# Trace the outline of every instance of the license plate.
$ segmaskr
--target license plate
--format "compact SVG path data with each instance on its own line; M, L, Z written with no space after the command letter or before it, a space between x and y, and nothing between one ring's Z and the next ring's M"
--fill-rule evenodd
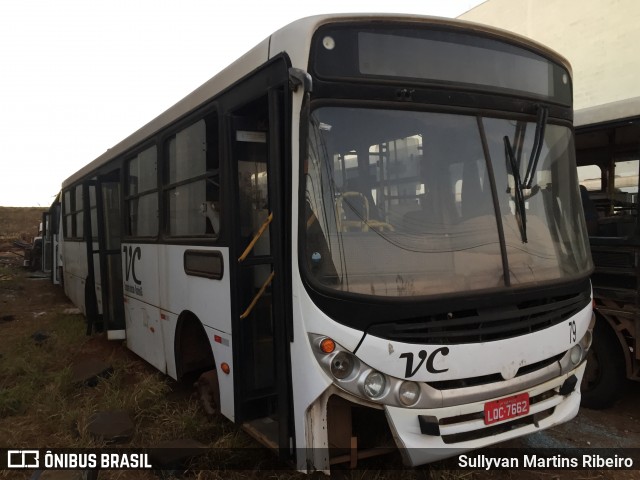
M529 393L523 393L518 395L497 400L485 403L484 408L484 421L485 425L489 425L498 422L525 415L529 413Z

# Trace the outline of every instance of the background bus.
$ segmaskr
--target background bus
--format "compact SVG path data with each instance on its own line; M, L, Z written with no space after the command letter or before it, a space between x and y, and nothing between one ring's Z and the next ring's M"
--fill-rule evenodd
M44 273L50 274L53 284L60 284L62 267L60 241L61 237L60 233L61 207L59 195L54 200L48 211L44 212L42 216L42 223L43 227L42 234L43 253L42 257L41 268Z
M640 166L640 97L576 111L576 149L580 182L585 188L585 210L588 221L590 241L595 270L592 279L596 309L599 320L596 325L594 342L583 384L584 404L593 408L603 408L611 406L624 390L625 378L640 382L640 347L639 272L640 232L638 226L638 178Z
M308 17L281 29L180 102L66 180L61 193L65 292L86 314L90 328L102 327L147 361L175 379L196 379L207 410L220 412L305 471L329 470L331 464L359 459L398 446L407 464L418 465L569 421L578 412L580 384L593 329L589 275L592 269L578 189L572 134L572 89L569 65L555 53L524 39L474 24L426 17L378 15Z

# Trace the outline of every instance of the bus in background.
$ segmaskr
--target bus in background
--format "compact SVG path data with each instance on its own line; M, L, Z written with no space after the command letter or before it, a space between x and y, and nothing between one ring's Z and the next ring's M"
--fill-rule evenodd
M640 232L638 222L638 192L640 164L640 98L637 97L582 109L576 112L576 151L579 179L585 193L585 214L588 221L590 242L595 270L592 280L597 320L594 332L594 339L582 385L583 405L593 408L608 408L624 391L625 379L640 381L640 278Z
M42 214L42 247L43 251L41 268L44 273L50 274L53 284L61 284L61 270L62 272L60 241L61 238L60 233L61 207L60 200L58 195L48 210Z
M61 186L65 293L85 312L90 325L103 325L111 339L125 339L129 349L176 380L195 378L205 409L226 416L303 471L329 471L332 464L357 460L396 446L407 465L418 465L550 427L576 416L593 323L589 276L592 270L574 156L571 72L565 59L539 45L502 31L460 21L425 17L372 14L312 16L282 28L184 99L69 178Z

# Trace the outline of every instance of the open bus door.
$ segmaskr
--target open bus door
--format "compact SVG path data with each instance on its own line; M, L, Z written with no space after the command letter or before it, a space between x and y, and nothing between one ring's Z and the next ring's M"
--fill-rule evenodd
M100 277L102 288L103 317L108 339L125 339L125 320L123 298L122 265L121 260L121 195L120 170L115 170L107 174L98 176L96 184L96 196L99 260L100 264Z
M85 291L85 297L89 334L93 330L95 322L100 322L96 329L106 329L108 339L125 339L125 321L123 299L121 253L120 170L115 170L106 174L102 174L84 183L84 204L90 207L85 209L84 234L87 247L88 273ZM102 308L100 314L99 304Z
M290 324L290 251L287 245L288 205L284 200L289 193L290 183L285 180L287 174L286 131L285 109L287 89L287 69L283 59L272 63L261 72L227 94L222 100L228 134L230 169L236 187L231 203L233 236L231 253L232 295L232 315L236 419L253 436L266 445L278 450L282 459L291 460L295 452L291 401L290 344L291 329Z

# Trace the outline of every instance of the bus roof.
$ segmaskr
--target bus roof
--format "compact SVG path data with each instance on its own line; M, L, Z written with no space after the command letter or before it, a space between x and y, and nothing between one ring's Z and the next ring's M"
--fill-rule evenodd
M631 119L640 117L640 97L633 97L635 98L626 99L576 110L574 117L574 124L576 128L594 125L598 125L616 122L623 123Z
M307 68L309 48L313 34L317 28L328 23L373 21L408 22L424 23L443 26L462 27L469 31L489 34L499 39L518 44L526 48L532 49L565 67L571 73L570 63L556 52L535 41L508 31L468 21L447 18L402 14L358 13L309 16L295 21L285 26L274 33L177 103L69 177L63 183L63 188L68 187L102 166L122 155L216 96L268 60L282 52L286 51L295 67Z

